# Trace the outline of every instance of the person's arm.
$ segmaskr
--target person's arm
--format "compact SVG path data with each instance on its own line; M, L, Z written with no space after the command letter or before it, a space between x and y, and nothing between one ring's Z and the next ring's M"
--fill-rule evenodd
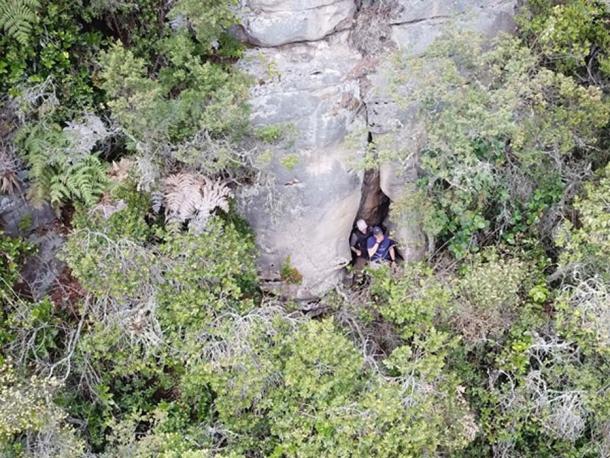
M367 243L369 258L372 258L377 251L378 251L380 243L375 237L370 237Z
M396 262L395 245L393 243L390 247L389 251L392 264Z
M358 256L362 256L362 254L361 250L357 247L358 242L358 238L353 232L350 239L350 249Z

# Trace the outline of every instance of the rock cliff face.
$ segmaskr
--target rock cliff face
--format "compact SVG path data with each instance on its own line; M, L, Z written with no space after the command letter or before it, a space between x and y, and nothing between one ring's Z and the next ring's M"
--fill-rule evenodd
M260 253L259 264L264 277L271 282L278 279L281 265L288 263L302 274L304 280L290 292L297 298L307 298L324 293L339 281L350 258L348 239L354 220L360 215L374 220L385 216L377 206L402 197L411 190L417 175L417 154L422 135L412 110L401 109L395 104L383 70L385 59L391 52L399 50L408 55L422 54L447 27L479 32L490 37L502 31L511 32L517 0L361 0L244 0L241 11L244 38L251 46L240 64L255 78L251 101L253 124L260 127L280 125L288 139L270 147L267 156L265 185L245 190L241 197L242 209L256 232ZM387 164L366 175L355 166L370 141L377 142L398 129L403 133L400 147L412 150L414 158L407 164ZM426 242L415 221L386 221L407 259L415 259L423 254ZM420 84L425 82L412 81L407 84Z

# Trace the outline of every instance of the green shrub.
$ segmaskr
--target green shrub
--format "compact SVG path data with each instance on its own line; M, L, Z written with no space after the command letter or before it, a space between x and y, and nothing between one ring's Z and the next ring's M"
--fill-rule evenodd
M96 154L89 151L79 151L58 125L51 125L35 124L22 129L20 133L22 148L22 154L29 166L29 174L32 181L31 197L36 201L40 202L48 199L53 205L60 206L71 201L80 202L88 206L94 205L108 185L108 179L106 175L106 167Z
M282 130L283 126L279 125L270 125L268 126L262 127L255 130L255 136L260 140L264 142L271 143L276 142L282 138L283 134Z
M460 257L478 249L482 243L495 241L499 234L510 244L525 234L548 237L549 233L537 234L534 229L545 211L560 202L565 192L574 186L572 171L577 168L587 175L590 162L602 161L606 155L598 146L603 130L610 118L610 108L600 87L581 86L577 80L544 67L536 54L515 38L503 37L491 49L483 47L480 38L470 35L450 37L437 42L425 57L397 59L392 71L392 88L398 103L417 108L426 136L419 156L422 175L418 185L429 204L421 206L429 234L446 243L455 256ZM401 142L403 131L385 138L377 146L378 161L406 161L413 152ZM404 86L404 74L425 83L412 90Z
M20 276L20 269L27 255L33 251L33 247L21 239L8 236L0 231L0 303L14 297L14 293L12 288Z
M296 153L292 153L294 154L288 154L283 156L280 160L281 163L283 167L284 167L289 171L293 171L295 167L299 164L300 160L300 155Z
M293 265L292 267L290 256L288 256L284 261L280 267L280 276L283 281L292 284L301 284L303 278L301 273Z
M13 37L22 45L27 45L33 26L37 21L36 9L40 8L40 2L37 0L5 0L0 6L0 28L3 28L9 36Z
M600 80L610 78L610 35L606 23L610 15L607 4L602 1L572 0L561 2L550 0L531 0L525 5L518 16L520 31L533 49L542 53L547 64L566 74L573 74L599 85Z
M159 293L161 312L160 318L168 330L191 329L199 329L206 324L218 313L225 311L244 312L253 306L252 299L256 292L257 284L253 253L253 240L239 231L233 223L224 221L219 217L212 217L205 232L201 234L183 233L168 235L166 241L161 247L161 255L164 263L167 267Z

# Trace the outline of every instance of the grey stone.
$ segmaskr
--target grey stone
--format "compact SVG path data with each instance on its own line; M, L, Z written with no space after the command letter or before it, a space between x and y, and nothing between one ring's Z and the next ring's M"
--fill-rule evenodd
M278 48L255 49L248 52L240 64L249 73L254 76L257 83L253 88L251 101L253 125L260 126L283 123L292 125L296 134L295 147L299 148L331 146L342 140L346 133L346 128L361 105L358 80L349 74L361 59L361 55L349 47L348 34L344 32L333 36L324 41L291 45Z
M279 146L268 145L274 156L265 171L268 180L266 184L243 190L240 199L243 211L255 231L260 252L259 265L264 277L272 280L278 277L281 264L290 258L290 264L303 275L303 283L293 288L297 297L306 298L325 292L340 279L342 269L350 258L348 238L360 201L361 173L350 169L350 160L358 152L340 145L351 130L364 125L358 114L361 107L358 80L351 75L362 56L348 45L348 33L338 33L322 41L253 50L247 53L242 65L258 82L252 90L253 123L257 126L282 124L290 139ZM283 161L290 155L297 159L295 164L288 168Z
M263 46L276 46L305 41L314 41L322 39L333 32L348 26L356 9L355 0L249 0L246 7L242 13L242 24L251 43Z
M491 37L503 32L513 32L515 25L513 18L517 0L507 0L492 2L473 0L425 2L433 4L430 8L425 10L421 8L409 9L409 2L418 5L424 3L420 0L402 1L404 10L410 12L406 17L412 19L408 21L399 21L393 27L392 39L406 55L418 55L424 53L429 46L449 27L453 27L461 31L472 31ZM401 16L404 20L406 13Z
M467 16L474 17L480 14L482 10L493 11L503 10L507 3L516 3L506 0L397 0L395 8L389 22L392 24L402 24L415 23L435 19L448 19L456 18L462 15Z
M28 238L28 242L35 246L36 250L35 254L27 260L22 271L22 279L31 292L34 300L38 300L45 296L51 289L60 275L65 266L65 264L57 258L57 254L64 244L64 239L60 234L50 231L41 235L33 234Z
M299 298L308 298L324 293L341 279L343 268L350 259L348 237L360 203L361 174L351 170L347 166L349 151L330 148L300 151L300 165L290 172L277 163L272 166L270 172L275 179L267 188L247 189L240 195L241 210L254 229L259 249L259 264L263 279L277 280L282 263L290 259L290 265L299 271L304 280L293 293ZM270 194L273 201L269 203Z
M384 146L390 148L393 144L396 151L400 151L401 155L405 160L401 162L386 162L380 166L380 186L383 193L389 197L394 204L394 209L399 207L401 211L391 211L385 223L391 229L392 236L397 242L401 253L406 261L413 261L422 259L426 251L427 240L422 229L421 216L417 202L413 200L416 190L416 182L418 178L418 165L419 159L418 154L426 134L421 131L409 131L402 129L396 134L386 134L384 139L389 142Z
M39 228L47 227L55 222L56 218L54 212L48 204L43 204L37 207L28 202L24 196L20 194L5 196L0 199L0 228L7 234L13 236L22 236L26 237Z

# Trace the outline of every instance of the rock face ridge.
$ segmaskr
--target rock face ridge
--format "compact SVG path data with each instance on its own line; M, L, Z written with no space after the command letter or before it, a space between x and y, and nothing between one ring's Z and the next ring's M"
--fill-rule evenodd
M356 9L356 5L353 0L248 0L244 5L242 17L242 21L251 43L263 46L275 46L304 41L314 41L322 39L334 31L348 26Z
M478 32L490 37L502 31L511 32L517 0L397 0L390 2L367 0L244 0L241 11L242 25L250 46L240 64L256 81L251 93L252 121L256 127L280 126L284 139L269 147L265 154L266 183L244 190L240 198L241 208L255 231L260 251L259 266L264 279L277 280L282 265L297 269L303 277L302 283L292 286L291 295L303 299L322 294L339 282L350 259L348 238L354 221L359 214L377 214L370 208L373 193L395 200L409 193L417 176L417 152L421 137L413 111L399 108L394 101L383 70L384 57L395 49L409 55L424 54L429 45L449 27ZM388 163L381 167L377 179L364 181L364 174L357 165L370 141L376 142L398 129L406 133L399 146L413 150L413 161L398 167ZM392 228L392 237L398 239L406 259L415 259L424 253L426 240L414 221L386 221Z

